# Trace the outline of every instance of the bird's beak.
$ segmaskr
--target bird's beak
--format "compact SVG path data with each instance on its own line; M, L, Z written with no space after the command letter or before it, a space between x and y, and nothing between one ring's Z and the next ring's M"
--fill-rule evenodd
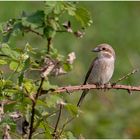
M93 49L92 52L99 52L101 50L97 47Z

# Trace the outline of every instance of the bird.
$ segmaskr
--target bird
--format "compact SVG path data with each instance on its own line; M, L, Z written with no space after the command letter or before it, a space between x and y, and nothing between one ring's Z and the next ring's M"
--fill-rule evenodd
M84 81L83 85L90 84L94 84L98 86L100 86L108 83L112 76L114 72L114 68L115 58L116 60L115 52L111 45L110 45L106 43L102 43L104 44L100 44L95 47L92 51L97 53L97 57L93 60L87 73ZM82 94L77 104L77 107L81 107L80 106L84 98L89 91L89 89L85 89L82 93Z

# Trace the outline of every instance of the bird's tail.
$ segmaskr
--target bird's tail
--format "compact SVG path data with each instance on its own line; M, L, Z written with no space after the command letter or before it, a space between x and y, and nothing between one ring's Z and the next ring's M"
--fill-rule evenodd
M90 89L85 89L87 90L84 90L77 104L77 107L81 107L80 106L82 102L89 90Z

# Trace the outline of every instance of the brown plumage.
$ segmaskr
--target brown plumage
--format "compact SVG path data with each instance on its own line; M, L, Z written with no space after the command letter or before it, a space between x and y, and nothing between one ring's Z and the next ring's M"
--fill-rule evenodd
M114 70L115 54L115 53L112 47L108 44L104 44L106 43L102 44L101 44L96 47L93 51L98 53L98 56L93 60L89 69L86 75L84 83L83 83L84 85L88 83L91 84L102 85L107 83L111 78L113 74ZM85 90L84 90L78 102L77 106L80 106L85 96L88 92L89 90L87 89Z

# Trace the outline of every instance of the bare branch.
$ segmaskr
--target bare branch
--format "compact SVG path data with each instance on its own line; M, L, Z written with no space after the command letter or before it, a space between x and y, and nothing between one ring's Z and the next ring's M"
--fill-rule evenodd
M55 127L53 134L52 134L55 139L59 138L58 137L56 133L57 133L57 130L60 119L62 113L62 109L63 105L61 104L60 103L60 107L57 121Z
M132 91L140 91L140 86L136 86L124 85L114 85L112 84L111 86L111 84L99 86L97 86L93 84L88 84L86 85L82 85L70 86L60 87L54 90L53 92L58 93L68 92L72 92L81 90L90 89L119 89L126 90L129 91L127 90ZM43 91L43 95L45 92L46 91Z
M139 69L134 69L133 71L127 74L120 78L112 84L114 84L114 85L125 79L126 79L131 75L139 71Z

